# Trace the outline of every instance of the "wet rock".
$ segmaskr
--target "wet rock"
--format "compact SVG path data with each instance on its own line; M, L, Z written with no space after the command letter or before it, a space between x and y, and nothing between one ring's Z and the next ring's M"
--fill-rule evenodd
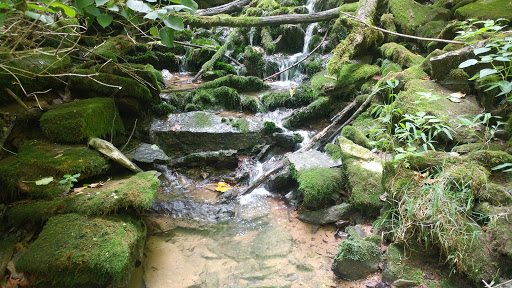
M299 152L293 153L288 155L287 157L291 164L293 164L296 171L299 171L314 168L327 168L338 165L339 163L333 160L326 154L316 150L308 150L310 151Z
M305 34L304 30L302 29L300 25L284 25L283 32L281 36L277 41L275 46L276 48L276 52L282 52L291 54L301 52L303 48L304 44Z
M248 149L265 142L263 135L264 128L263 123L263 119L258 117L248 117L230 120L207 112L187 112L189 113L173 114L166 120L157 120L152 123L153 142L157 145L168 155L182 156L193 153L205 151L232 150L239 150Z
M323 209L315 211L307 211L299 212L298 217L301 221L311 223L317 225L322 225L334 223L342 219L348 219L351 213L351 205L347 203L342 204Z
M267 216L270 212L270 205L268 201L265 196L254 196L248 195L240 199L241 205L239 206L237 215L242 219L247 220L245 221L250 221ZM245 197L250 198L247 200L245 200Z
M217 223L229 220L235 215L235 210L233 205L218 204L216 205L201 203L189 200L183 200L185 201L165 202L153 202L151 208L154 212L163 213L177 219L194 220L206 223Z
M399 285L407 283L409 284L404 286L416 286L420 285L423 279L423 273L420 269L414 268L414 264L408 262L403 252L403 248L398 246L394 244L388 246L386 253L386 258L382 275L382 281L391 283L398 287L403 287L395 284L396 281Z
M406 287L417 286L420 285L415 282L415 281L404 279L397 279L391 284L397 287Z
M134 161L138 162L147 163L164 163L170 159L158 146L145 143L140 144L130 155Z
M291 239L291 235L282 227L277 226L275 227L269 227L261 230L255 238L252 244L252 251L256 256L261 257L269 257L284 256L288 255L291 251L292 245Z
M458 69L459 64L471 58L477 58L473 52L474 49L482 47L485 45L485 41L479 41L463 48L458 50L445 53L441 55L430 58L430 62L432 66L432 78L437 80L441 80L448 76L450 71L453 69ZM477 72L483 67L480 65L474 65L463 69L467 74L471 76Z
M288 151L295 151L300 143L304 140L302 136L298 134L280 133L275 133L272 135L274 142L275 140L275 145Z
M139 167L132 162L110 142L97 138L89 138L88 145L94 148L107 157L133 172L139 173L143 171Z
M189 154L183 157L176 158L171 160L170 163L173 167L206 167L204 166L213 167L216 169L233 169L237 168L239 160L238 155L236 150L223 150L219 151L210 151L194 153Z
M339 246L339 250L335 257L332 269L336 276L348 280L356 280L365 278L369 274L378 270L378 266L381 260L379 247L371 242L363 240L354 240L350 238L341 242Z

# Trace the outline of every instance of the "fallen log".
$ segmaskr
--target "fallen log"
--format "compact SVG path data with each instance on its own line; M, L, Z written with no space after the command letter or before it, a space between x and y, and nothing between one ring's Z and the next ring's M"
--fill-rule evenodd
M243 7L247 5L252 1L250 0L238 0L240 1L236 1L222 5L205 9L201 9L196 11L195 15L202 16L211 16L221 14L229 14L242 11Z
M227 15L205 16L192 15L187 13L177 13L177 16L181 18L186 25L190 25L196 27L207 27L207 28L220 26L231 27L251 27L272 26L286 24L291 24L314 23L326 21L339 17L340 13L337 8L310 14L289 14L260 17L250 17L246 16L240 17L232 17Z

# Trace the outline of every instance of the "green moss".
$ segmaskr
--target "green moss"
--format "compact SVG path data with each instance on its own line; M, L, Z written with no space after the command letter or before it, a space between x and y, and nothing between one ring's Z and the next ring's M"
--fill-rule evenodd
M414 264L410 263L405 256L401 248L396 245L389 245L386 254L387 266L382 275L384 281L391 283L398 279L404 279L409 280L414 282L414 286L422 285L423 277L423 272L419 269L414 268Z
M218 70L222 70L229 74L233 74L236 75L237 73L236 68L235 70L234 66L227 64L219 61L215 63L214 68Z
M383 14L381 17L380 21L381 23L381 27L389 31L396 32L397 32L395 21L393 14ZM387 42L395 42L398 38L398 36L390 34L386 34L386 38Z
M270 32L266 28L262 28L261 33L261 43L267 55L268 54L273 54L275 50L275 46L273 42L273 39Z
M467 19L471 18L486 19L495 19L503 18L510 19L512 12L512 7L509 0L479 0L475 2L464 6L459 8L455 12L455 17L459 19Z
M246 77L242 77L234 75L227 75L227 76L219 78L210 82L207 82L199 87L205 89L213 88L217 88L223 86L233 88L240 92L260 91L269 88L264 82L257 78L252 76Z
M114 214L120 211L135 211L139 213L144 210L150 208L152 202L158 188L159 182L152 172L143 172L122 180L112 180L108 182L103 186L99 188L88 188L78 195L72 194L66 197L60 197L53 200L43 201L35 201L24 203L20 203L12 207L8 212L8 218L9 222L17 226L29 223L40 224L44 223L47 219L58 214L71 213L75 213L86 216L95 216L109 214Z
M163 103L161 103L161 104L153 106L152 109L153 113L160 117L165 117L172 113L174 113L176 110L177 109L173 106Z
M249 132L249 122L248 120L244 118L241 118L237 120L232 124L232 127L234 127L238 129L243 133L245 133Z
M319 93L322 89L323 86L328 84L330 83L334 84L335 80L331 78L324 76L329 76L328 72L329 71L325 70L320 72L313 75L311 79L311 85L316 93Z
M355 208L359 209L368 215L377 215L384 204L379 197L384 192L381 186L381 173L376 172L362 168L356 164L355 164L353 159L347 160L343 157L344 168L346 169L346 173L349 185L351 189L351 194L349 199L350 203L354 205Z
M352 126L348 125L343 128L340 134L350 140L356 144L366 148L370 148L369 142L367 138L361 133L361 131Z
M270 11L281 8L280 7L280 5L274 0L259 0L251 2L251 6L257 5L255 6L258 8L263 9L269 11ZM255 3L257 4L254 4Z
M340 11L342 12L351 13L355 13L359 7L359 1L355 1L357 2L342 4L344 5L339 6Z
M401 65L394 63L387 59L385 60L384 60L381 66L381 75L385 76L389 73L394 73L403 71L402 70Z
M213 116L210 114L201 112L197 112L196 114L195 112L193 118L194 122L194 126L202 128L211 126L213 122Z
M297 180L299 184L299 189L304 197L303 205L307 207L316 210L324 207L324 205L331 204L339 195L339 193L342 189L343 177L340 169L334 168L314 168L298 171Z
M101 65L97 65L94 69L102 73L107 73L135 80L140 84L146 87L151 91L153 98L158 98L161 91L160 84L163 84L164 81L161 72L155 69L152 65L148 64L144 65L138 64L121 64L111 63L113 64Z
M122 35L118 35L118 36L110 38L92 52L94 52L94 57L101 59L99 60L104 60L101 58L106 58L114 60L116 62L118 61L117 57L126 54L130 50L134 48L135 44L131 39L126 36Z
M340 160L342 157L341 150L340 146L332 143L328 143L325 147L325 151L332 159L336 160Z
M342 92L341 95L353 95L356 90L360 88L362 84L372 79L373 76L380 73L380 67L375 65L361 64L349 64L341 66L337 78L336 87L340 88Z
M74 214L69 214L52 217L34 243L24 252L16 263L16 269L21 272L34 284L41 286L90 287L122 286L127 284L131 271L135 265L135 260L140 259L145 236L145 231L141 223L127 217L119 217L106 219L98 218L88 218Z
M443 30L449 23L450 22L444 20L440 20L438 21L431 21L420 27L416 30L416 35L420 37L429 38L443 38L438 36L440 35L440 34ZM425 50L430 43L429 41L419 41L422 48Z
M367 261L372 258L380 256L380 251L377 245L374 244L374 243L362 240L358 240L346 239L339 244L339 249L335 257L336 260L345 259L349 259L357 261Z
M272 93L264 95L261 100L264 106L272 112L278 108L295 108L307 105L314 101L316 97L311 88L306 86L302 86L293 90L293 94L291 96L292 91L286 94L278 94Z
M410 67L421 64L424 58L419 55L415 55L402 45L395 43L387 43L379 47L384 57L394 62L402 65L408 67Z
M50 140L58 142L73 143L79 143L91 137L95 137L102 138L113 133L115 134L124 132L124 128L123 124L112 99L106 98L93 98L64 104L43 114L40 120L41 129Z
M506 163L512 163L512 155L509 154L503 151L479 150L481 151L476 151L472 152L467 155L467 160L472 161L477 161L481 165L488 169L491 169L499 165Z
M264 121L264 127L265 133L267 133L271 134L276 131L277 128L275 123L270 121L266 121L265 123Z
M153 102L157 101L157 97L153 98L153 95L149 89L137 81L133 79L105 73L95 73L94 71L88 70L76 69L73 73L84 75L88 75L97 74L97 75L88 77L78 76L70 76L68 87L76 95L84 97L116 97L114 98L130 97L138 100L144 103ZM120 89L111 86L115 86L122 87ZM110 86L105 85L104 84L112 85Z
M3 185L3 190L0 198L7 199L13 199L17 193L19 188L22 188L30 193L34 190L33 198L50 198L55 196L52 189L49 194L44 191L52 186L37 186L32 182L23 182L26 181L34 181L46 177L54 177L53 185L66 174L81 174L80 180L93 176L99 175L108 169L108 162L96 151L88 149L84 146L67 146L48 143L34 140L28 142L18 150L18 154L0 161L0 181Z
M450 16L450 12L448 9L436 6L430 6L424 5L412 0L389 0L388 7L390 11L394 16L398 32L401 32L407 34L412 34L419 27L424 25L429 22L439 20L448 20Z
M321 97L316 100L304 108L300 109L300 111L284 121L283 126L289 128L297 127L309 120L320 119L324 117L328 117L329 113L332 108L330 101L328 97Z
M212 94L215 99L215 103L227 109L232 110L238 110L240 107L241 103L241 99L239 95L235 89L224 86L220 87L212 90Z
M257 98L251 97L245 97L241 99L241 107L242 111L246 112L250 112L255 113L260 112L260 108L258 100L255 99Z

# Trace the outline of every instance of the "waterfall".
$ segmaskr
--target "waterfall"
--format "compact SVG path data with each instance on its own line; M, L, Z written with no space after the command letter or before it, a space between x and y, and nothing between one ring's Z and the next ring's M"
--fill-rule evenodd
M181 55L181 56L176 55L177 59L178 57L179 63L179 72L182 73L187 72L186 65L186 57L185 55Z
M254 46L254 34L255 36L256 29L255 27L251 27L249 34L249 44L251 47Z

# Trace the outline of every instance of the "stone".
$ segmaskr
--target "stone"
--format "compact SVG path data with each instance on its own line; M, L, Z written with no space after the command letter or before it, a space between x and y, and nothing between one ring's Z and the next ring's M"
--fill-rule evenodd
M352 281L362 279L369 275L369 274L378 270L378 266L381 260L379 247L373 243L363 240L353 240L351 238L341 241L339 246L339 250L335 257L334 264L333 262L332 270L336 276L343 279Z
M455 17L458 19L462 19L477 18L482 20L491 19L495 20L501 18L509 19L512 14L512 6L509 0L480 0L458 8L455 12Z
M110 159L118 163L124 167L127 168L133 172L137 173L143 171L139 167L132 162L110 142L97 138L89 138L88 144Z
M421 284L423 279L423 273L420 269L414 268L414 264L410 263L405 256L403 252L403 248L398 246L394 244L390 244L386 251L386 255L382 277L382 281L391 283L398 287L404 287L396 285L395 282L400 285L406 283L406 286L417 286Z
M253 241L252 246L252 251L256 256L264 258L271 257L282 256L286 256L291 252L292 246L292 241L291 236L288 231L283 228L279 226L275 226L271 227L265 228L258 233Z
M316 150L311 150L307 151L301 152L296 152L288 155L287 157L291 164L293 164L296 171L300 171L313 168L327 168L338 165L340 163L333 160L326 154Z
M480 41L469 45L465 46L461 49L453 51L437 56L430 58L430 63L432 67L432 79L438 80L442 80L446 78L449 74L452 69L458 69L458 66L463 62L474 57L476 60L477 56L472 52L476 49L485 46L486 41ZM471 77L481 69L483 68L482 65L473 65L463 69Z
M254 116L235 119L235 118L226 119L213 113L205 112L189 112L185 113L172 114L165 120L157 119L152 124L152 142L157 145L168 155L172 157L180 156L184 156L188 154L206 151L231 150L239 150L250 149L256 145L263 144L265 141L263 136L264 132L264 119Z
M175 219L180 219L193 220L202 223L211 223L216 224L220 222L230 220L235 214L235 210L234 205L226 204L217 204L215 205L197 202L189 200L184 200L182 201L166 202L156 201L151 205L151 210L159 214L165 214Z
M164 151L159 148L158 146L145 143L140 144L130 155L134 161L138 162L147 163L164 163L169 160L169 158Z
M37 238L20 257L15 264L17 270L23 272L26 278L41 286L48 287L60 286L65 287L117 287L126 285L137 260L142 260L142 250L144 245L145 231L142 226L141 222L127 216L120 216L104 218L85 217L75 214L65 214L50 218Z
M288 53L292 54L297 53L302 51L304 45L305 33L303 29L302 29L300 25L285 25L282 32L275 45L275 49L277 53L280 52Z
M404 279L397 279L391 284L397 287L405 287L418 286L418 285L415 281Z
M401 45L396 43L386 43L379 48L382 53L384 57L390 60L403 66L410 67L421 64L424 58L409 51L408 49Z
M315 211L299 211L298 218L302 221L317 225L324 225L328 224L335 223L343 219L348 219L352 211L351 205L347 203L342 203L344 204L337 205L327 208Z

